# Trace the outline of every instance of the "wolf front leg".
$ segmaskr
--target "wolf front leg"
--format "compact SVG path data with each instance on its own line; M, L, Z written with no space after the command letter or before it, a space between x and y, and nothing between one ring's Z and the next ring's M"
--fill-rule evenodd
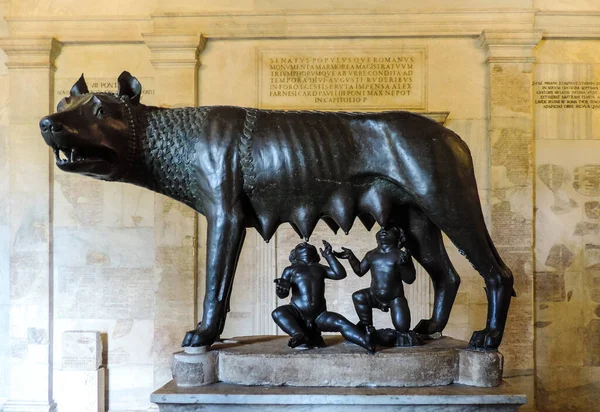
M208 221L206 274L206 282L202 321L198 325L196 329L187 333L181 346L208 346L214 343L223 327L228 308L228 304L236 268L246 231L239 213L232 212L230 213L220 213L213 217L207 217Z

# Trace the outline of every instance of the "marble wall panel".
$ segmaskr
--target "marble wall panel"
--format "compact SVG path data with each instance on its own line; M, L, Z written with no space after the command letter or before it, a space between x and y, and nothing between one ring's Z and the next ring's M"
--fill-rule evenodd
M117 229L95 228L55 228L55 264L56 268L65 267L83 267L87 265L114 268L153 268L155 255L154 248L155 244L151 228L123 228Z
M153 345L154 323L153 319L147 319L130 317L124 318L109 315L102 318L83 318L77 319L57 318L55 325L55 334L60 333L61 337L56 338L55 342L62 345L62 332L76 329L101 331L101 338L103 347L102 360L102 365L109 365L109 369L114 366L121 366L145 364L152 364L153 356ZM61 346L55 352L55 360L59 369L61 364Z
M193 246L193 239L195 231L194 226L194 217L195 213L191 208L164 196L158 195L155 198L154 205L155 225L154 237L157 246L174 247L186 247Z
M9 319L10 305L6 304L0 304L0 368L7 371L10 360L10 349L9 326ZM0 378L0 399L5 400L8 396L9 377L8 374L3 374Z
M593 139L600 134L600 115L600 65L587 63L545 63L536 65L535 72L534 97L536 108L536 139Z
M153 192L140 187L119 183L108 183L74 174L57 171L54 177L55 188L54 195L55 212L54 219L56 227L68 227L89 226L110 228L145 227L154 227L154 196Z
M490 104L489 108L490 150L490 192L491 224L490 233L500 255L513 273L515 280L514 288L518 297L512 299L501 349L505 357L505 375L510 376L531 373L534 367L533 352L533 315L531 307L533 288L533 161L533 109L531 95L532 74L522 64L513 63L489 62Z
M7 156L8 138L8 120L7 116L8 90L8 79L4 65L5 61L4 55L0 55L0 95L5 97L0 99L0 370L8 370L10 355L9 322L10 300L10 277L9 240L10 234L8 224L8 160ZM0 401L7 398L9 381L8 374L1 374L0 379Z
M600 198L592 193L578 191L574 175L581 166L599 164L597 155L600 145L597 140L548 140L538 136L536 147L537 183L536 188L536 238L535 317L537 378L536 387L539 407L549 411L570 410L592 410L597 406L600 383L600 366L598 362L600 313L598 309L600 298L597 292L599 288L596 251L599 247L600 236L595 231L596 216L593 212L593 206ZM600 178L592 173L588 177L592 186Z
M10 264L9 253L10 253L9 242L10 234L8 224L8 166L7 159L8 129L4 124L4 116L0 116L0 149L0 369L4 370L8 369L9 349L9 322L10 288ZM8 377L4 373L0 380L0 399L7 396ZM0 90L7 90L2 86L8 86L4 81L6 76L0 76ZM0 102L0 112L5 106L6 102Z
M154 199L154 193L144 188L125 184L102 184L103 194L103 205L102 209L103 221L103 226L126 227L153 227L155 210Z
M128 365L111 367L107 369L107 383L108 391L107 398L108 410L113 411L147 411L151 406L148 399L148 395L154 386L153 377L153 366L148 364L130 364Z
M152 352L153 356L154 378L153 385L157 388L171 379L170 370L171 354L179 350L181 341L186 331L194 327L195 319L195 308L193 300L195 296L196 282L194 271L195 250L193 244L186 246L176 247L160 246L156 248L155 274L157 281L155 296L154 331Z

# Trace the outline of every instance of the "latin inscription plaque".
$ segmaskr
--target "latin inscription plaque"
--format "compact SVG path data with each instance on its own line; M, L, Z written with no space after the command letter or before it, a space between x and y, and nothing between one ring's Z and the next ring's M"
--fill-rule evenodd
M93 331L64 331L62 337L62 370L96 370L101 366L102 360L102 344L99 332Z
M535 104L539 105L545 109L600 109L600 82L596 81L534 81L535 100Z
M349 109L358 110L386 109L426 110L426 48L399 48L397 49L370 49L366 50L346 49L331 49L320 51L262 49L258 51L258 74L259 108L332 110Z
M600 131L600 82L596 73L596 65L587 63L577 64L564 64L543 63L536 65L533 85L535 109L535 130L537 139L578 139L597 139Z

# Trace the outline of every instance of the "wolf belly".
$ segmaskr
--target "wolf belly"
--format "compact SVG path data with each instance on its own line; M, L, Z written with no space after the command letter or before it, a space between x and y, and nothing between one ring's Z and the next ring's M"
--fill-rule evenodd
M340 228L348 233L357 216L369 230L375 222L385 225L392 219L398 206L413 201L409 188L413 187L409 175L398 161L406 151L415 151L418 145L410 146L411 135L406 137L397 122L416 115L403 112L370 113L362 115L354 113L302 112L274 112L249 109L246 119L241 154L245 190L256 213L254 226L267 241L281 223L289 222L301 237L309 238L320 218L336 231ZM378 125L376 133L371 126L375 121ZM415 121L433 122L420 118Z

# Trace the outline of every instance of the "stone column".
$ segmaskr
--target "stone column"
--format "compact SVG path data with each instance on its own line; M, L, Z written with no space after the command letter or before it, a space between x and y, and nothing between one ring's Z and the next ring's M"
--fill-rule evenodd
M490 203L491 207L491 235L503 259L513 272L517 297L512 300L503 342L500 349L505 355L505 376L533 374L534 361L533 356L533 235L534 194L533 189L534 170L533 165L533 114L532 83L533 49L541 38L541 33L497 32L484 31L480 37L481 46L487 51L488 81L488 134L491 163Z
M53 411L56 407L53 398L52 372L53 294L52 230L53 155L41 138L38 123L41 118L53 111L53 92L54 60L60 45L54 38L29 38L25 39L5 39L0 41L0 47L7 53L10 85L9 128L7 159L9 175L8 200L9 220L9 240L8 255L0 258L9 260L10 278L9 338L10 342L9 399L3 411Z
M155 194L155 220L154 229L156 249L156 262L155 266L159 283L157 287L154 320L154 344L155 356L154 385L159 387L171 379L170 364L173 352L179 350L181 341L186 331L192 329L197 321L197 286L196 281L198 269L196 258L198 226L198 214L190 208L169 198ZM144 39L151 52L151 62L155 70L155 82L157 105L165 107L189 107L196 106L198 102L198 87L197 83L200 52L203 48L205 41L201 35L179 35L143 34Z

